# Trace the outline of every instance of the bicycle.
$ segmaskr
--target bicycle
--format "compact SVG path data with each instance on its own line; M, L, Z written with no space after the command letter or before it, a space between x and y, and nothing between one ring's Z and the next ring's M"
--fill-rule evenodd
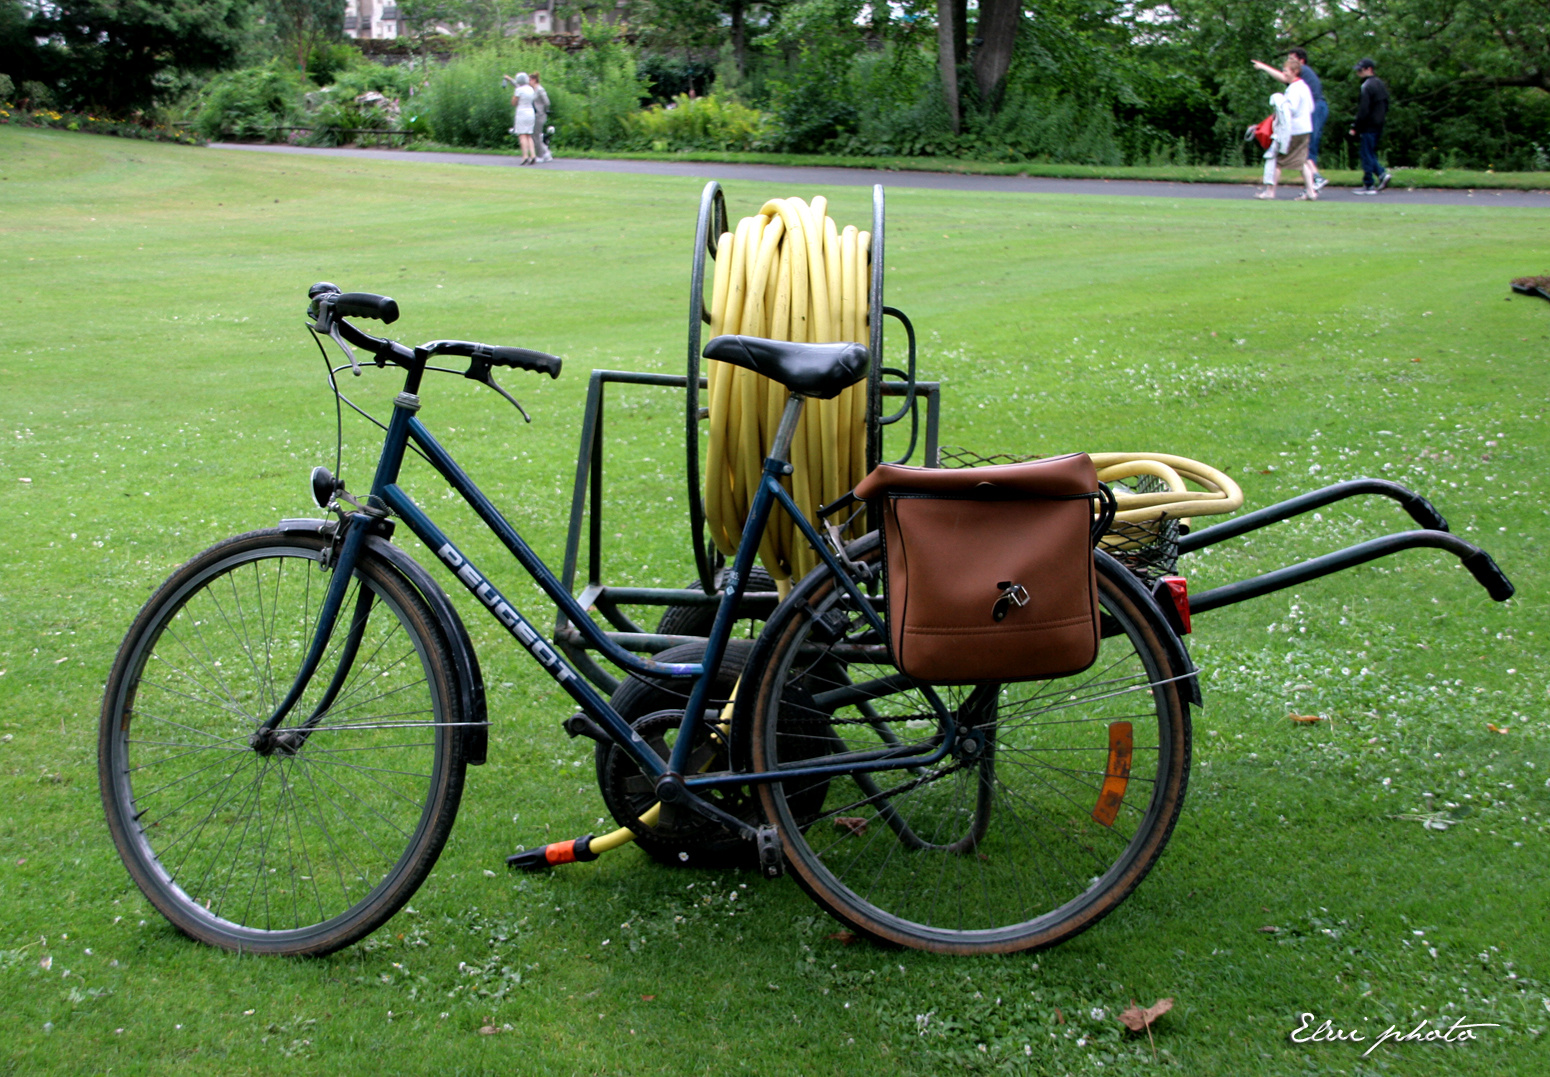
M1190 759L1190 705L1200 700L1190 658L1146 588L1113 558L1096 548L1103 642L1098 662L1075 678L962 687L913 681L889 663L878 533L846 543L833 523L822 536L782 486L791 435L806 399L829 397L865 375L870 354L862 344L796 344L717 337L705 353L769 376L792 391L702 650L641 658L608 637L419 419L426 372L462 373L517 403L491 376L495 366L559 376L561 359L535 351L443 339L413 348L363 332L347 318L397 319L393 300L319 283L308 292L313 331L369 354L377 366L404 369L369 495L357 497L323 467L313 471L314 496L335 518L295 520L219 542L174 572L137 615L109 676L100 726L99 778L111 835L135 883L178 930L210 945L256 953L324 955L365 937L401 908L436 864L460 804L466 767L484 762L488 724L479 662L456 610L429 572L389 540L405 525L581 708L566 725L619 748L657 819L751 842L766 875L789 870L816 902L848 927L880 943L959 953L1008 952L1052 946L1092 926L1131 893L1159 857L1182 807ZM397 482L411 446L452 486L589 643L638 682L677 686L683 704L629 722L550 644ZM821 560L769 617L742 668L742 688L727 692L728 643L765 524L776 505L790 513ZM591 858L586 837L569 844L557 860ZM468 359L466 371L431 365L438 355Z

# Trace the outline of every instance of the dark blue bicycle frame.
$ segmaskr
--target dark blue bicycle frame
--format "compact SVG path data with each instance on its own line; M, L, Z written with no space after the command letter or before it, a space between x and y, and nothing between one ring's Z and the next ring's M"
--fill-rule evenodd
M881 637L887 630L866 596L779 483L791 465L767 458L732 569L728 575L701 663L663 663L639 657L617 644L597 625L514 528L418 419L419 397L404 392L395 403L371 492L371 504L394 512L586 712L605 727L609 735L653 780L675 773L691 789L914 767L938 762L953 750L958 734L946 708L928 685L921 686L943 721L944 737L934 750L888 748L845 754L845 762L794 766L760 774L732 773L682 775L701 725L712 678L703 672L719 668L763 530L776 503L782 505ZM620 667L648 676L695 680L680 731L668 760L662 759L469 560L397 483L409 442L416 444L434 469L450 483L589 642ZM310 653L290 693L265 726L274 730L304 690L328 643L365 534L376 522L369 512L350 513Z

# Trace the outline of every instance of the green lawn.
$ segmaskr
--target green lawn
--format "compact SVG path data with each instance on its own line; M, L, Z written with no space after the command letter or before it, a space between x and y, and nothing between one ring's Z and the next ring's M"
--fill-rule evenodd
M792 154L719 151L623 152L564 150L562 156L586 158L852 168L1077 179L1110 179L1196 183L1259 184L1262 168L1194 165L1095 165L1042 162L997 162L925 157L864 157L818 154ZM1550 188L1550 173L1396 167L1393 171L1393 188L1506 189L1544 191ZM1361 169L1331 168L1323 173L1333 186L1360 187L1363 177ZM520 150L477 150L428 142L416 142L406 148L447 152L519 154Z
M535 423L459 378L428 384L425 417L542 553L558 562L588 369L682 370L687 269L700 181L244 154L0 128L0 512L0 943L0 1057L7 1072L222 1073L1137 1073L1155 1069L1146 1041L1121 1036L1116 1011L1168 995L1178 1004L1156 1027L1160 1063L1181 1074L1541 1074L1550 1023L1550 752L1544 648L1549 304L1509 295L1509 278L1550 271L1550 213L1527 210L980 194L900 190L889 194L888 298L920 327L922 375L943 381L944 441L990 451L1161 450L1228 468L1257 507L1341 478L1381 474L1424 492L1515 579L1519 597L1497 606L1444 554L1420 551L1199 618L1190 646L1205 675L1189 801L1162 863L1114 916L1060 949L1009 959L958 959L846 945L791 881L657 868L632 849L536 878L507 874L507 852L600 826L589 753L558 729L570 706L489 620L467 611L492 693L491 763L471 771L461 818L435 873L407 910L367 942L320 961L252 959L195 946L167 927L133 888L108 839L97 794L94 735L103 680L132 614L174 566L221 536L311 512L307 471L333 459L333 411L316 350L301 325L306 285L321 279L398 298L403 340L465 337L553 350L569 364L559 382L507 376ZM609 580L680 585L689 579L679 396L640 389L610 407ZM1386 502L1330 508L1184 562L1196 591L1410 525ZM1384 1027L1491 1022L1473 1043L1390 1043L1361 1055ZM347 418L344 477L367 486L373 428ZM1369 1037L1365 1043L1290 1043L1303 1011ZM371 369L346 389L381 414L399 385ZM828 191L836 222L867 224L866 190ZM419 470L410 485L451 520L469 522ZM496 576L539 624L547 622L536 589ZM759 206L774 191L733 185L733 216ZM495 545L457 524L476 562L496 564ZM1440 831L1402 817L1427 811L1457 822Z

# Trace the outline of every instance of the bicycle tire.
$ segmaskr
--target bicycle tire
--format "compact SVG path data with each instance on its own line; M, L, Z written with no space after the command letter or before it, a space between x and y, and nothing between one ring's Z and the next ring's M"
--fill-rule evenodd
M718 607L701 605L675 605L667 607L659 620L656 630L658 634L669 635L709 637ZM748 593L755 592L772 592L777 589L775 582L763 567L755 565L750 571L744 590ZM685 584L685 589L703 591L703 586L698 579ZM716 581L719 587L726 570L717 573ZM758 618L744 618L740 609L738 620L747 619L756 623Z
M656 862L675 867L747 867L757 860L752 844L686 808L674 812L665 806L657 827L641 824L640 815L657 802L652 784L622 749L610 742L595 745L595 766L599 787L608 810L618 824L634 832L636 844ZM610 705L665 758L677 733L693 682L631 674L610 697ZM726 703L738 681L752 646L747 640L728 640L727 649L711 687L710 708ZM731 789L713 796L718 805L735 814L757 819L760 808L739 790ZM654 657L661 662L697 662L703 659L706 644L689 644L667 649ZM707 729L704 734L703 765L712 769L724 769L725 755Z
M1163 643L1169 630L1154 611L1128 596L1119 563L1098 552L1098 578L1105 636L1097 663L1075 677L987 686L931 686L955 715L981 708L965 725L985 734L979 756L950 755L936 765L829 779L821 808L812 807L813 780L758 784L761 806L779 831L785 858L799 885L839 922L879 943L946 953L1006 953L1054 946L1091 927L1129 895L1157 861L1179 815L1187 783L1190 748L1189 706L1180 679L1188 675ZM750 670L765 662L747 722L747 762L758 773L811 759L814 740L827 739L829 752L880 748L884 742L939 744L943 723L915 682L892 667L884 647L825 566L809 575L768 624L769 645L752 656ZM1125 769L1114 762L1115 737L1130 747L1130 771L1108 823L1098 816L1107 776ZM878 566L881 545L874 533L852 547L852 557Z
M121 646L108 680L99 730L99 783L111 836L131 876L150 902L179 930L198 941L240 952L320 956L362 939L394 915L430 873L445 843L460 801L466 767L459 693L447 643L423 598L398 571L370 553L360 557L324 661L283 725L282 746L261 753L248 739L288 690L312 636L327 581L328 538L269 530L240 535L211 547L174 572L142 609ZM361 642L348 663L350 630L359 623ZM333 698L319 711L338 673L341 677Z

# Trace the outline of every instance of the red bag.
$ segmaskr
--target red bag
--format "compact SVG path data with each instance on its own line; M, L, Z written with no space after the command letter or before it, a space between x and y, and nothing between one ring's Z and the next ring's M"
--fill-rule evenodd
M1255 126L1254 133L1255 139L1262 149L1268 149L1273 139L1273 126L1275 117L1273 113Z

